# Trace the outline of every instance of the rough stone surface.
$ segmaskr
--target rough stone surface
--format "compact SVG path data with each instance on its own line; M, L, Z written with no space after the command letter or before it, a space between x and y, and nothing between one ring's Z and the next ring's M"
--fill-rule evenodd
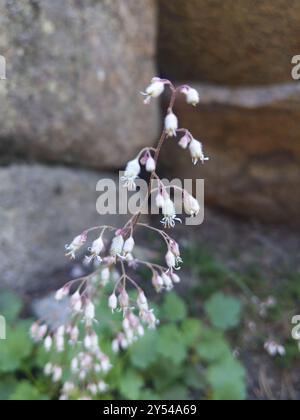
M127 216L118 216L110 215L100 216L96 211L96 201L100 193L96 191L96 185L99 179L112 178L109 174L69 169L57 167L16 165L0 169L0 224L1 228L0 237L0 256L1 266L0 287L8 287L23 292L31 292L39 289L50 290L54 288L46 282L50 280L59 284L62 280L56 281L55 273L65 269L68 264L68 260L64 255L64 245L88 227L106 224L111 224L119 226L127 220Z
M203 166L192 167L189 154L170 142L164 149L165 164L172 173L187 178L205 178L206 202L216 205L237 214L262 220L266 222L285 222L293 224L300 224L300 144L299 139L300 95L296 88L290 92L288 86L277 87L268 92L265 88L253 90L249 96L249 89L230 89L196 85L202 95L202 104L196 108L189 107L182 100L178 102L177 113L180 118L180 125L191 130L195 138L202 139L206 154L212 159ZM278 98L271 101L269 97Z
M154 58L155 52L156 10L154 0L36 0L0 0L0 54L5 56L7 64L7 81L0 81L0 149L1 161L9 162L17 156L41 161L74 163L90 167L103 169L120 167L140 148L154 141L157 133L157 103L145 108L139 93L155 74Z
M207 81L211 83L232 84L236 85L249 84L265 84L285 82L291 80L291 58L299 53L300 23L300 2L296 0L239 0L190 0L186 1L178 0L159 0L160 8L159 37L159 59L160 67L164 75L179 80L186 80Z

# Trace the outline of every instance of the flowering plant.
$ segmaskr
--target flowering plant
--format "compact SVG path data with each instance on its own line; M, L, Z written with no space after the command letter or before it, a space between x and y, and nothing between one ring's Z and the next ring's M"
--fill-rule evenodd
M140 266L144 266L151 272L153 288L158 292L171 290L181 280L177 273L182 262L179 245L166 231L140 222L141 211L137 211L122 228L116 228L108 225L89 228L75 238L66 248L68 257L75 259L77 253L86 246L92 233L97 233L97 237L87 249L86 263L94 263L96 268L93 273L69 282L55 294L58 301L70 297L71 316L66 323L53 331L45 323L37 322L31 326L31 334L34 340L43 341L46 351L55 350L57 358L45 365L45 374L51 376L54 382L60 382L64 373L63 366L59 359L59 354L63 353L67 342L74 347L75 355L72 360L70 368L71 376L63 385L60 399L68 399L74 389L81 389L82 399L89 399L107 389L104 377L111 367L109 357L100 349L98 337L94 327L96 322L95 303L109 281L113 286L113 292L108 298L108 305L112 312L119 311L123 314L122 331L118 332L112 342L112 350L116 353L126 348L144 334L144 327L155 328L159 322L149 303L142 286L128 274L128 268L135 269ZM156 148L150 147L145 148L132 160L127 165L122 179L123 185L131 191L136 189L136 181L140 174L143 165L150 176L146 201L154 194L156 203L163 215L162 224L164 228L173 228L176 222L181 221L177 216L174 202L172 201L170 189L179 187L164 187L156 170L161 149L166 139L172 137L180 137L179 144L183 149L189 148L193 163L200 161L204 163L208 158L204 156L202 145L187 129L179 127L178 119L173 110L177 95L184 94L188 103L194 106L199 103L199 95L196 90L186 85L176 87L167 79L153 78L150 84L142 94L145 98L144 103L149 104L152 98L158 98L166 88L170 89L171 95L162 133ZM136 228L148 229L158 234L166 245L165 265L160 265L134 258L135 239L134 238ZM182 189L181 194L185 211L190 216L196 216L201 208L198 202L190 193ZM135 296L128 293L130 286L136 290ZM106 244L109 233L113 233L113 238ZM153 181L156 181L157 188L153 188Z

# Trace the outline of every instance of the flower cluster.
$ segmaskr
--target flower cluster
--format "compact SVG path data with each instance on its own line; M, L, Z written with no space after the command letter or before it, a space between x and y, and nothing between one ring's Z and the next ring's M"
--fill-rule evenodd
M45 367L45 374L51 377L54 382L60 382L66 375L64 371L65 367L60 357L67 345L73 346L75 355L67 369L70 373L68 380L64 383L61 394L61 400L69 399L80 390L81 399L91 399L107 390L104 377L111 367L110 358L100 349L99 340L94 327L96 322L95 303L104 292L104 287L110 285L111 291L107 299L107 304L113 314L116 310L121 313L123 318L121 331L117 332L112 342L112 351L116 353L126 348L145 333L145 328L155 328L159 322L141 285L129 274L137 267L146 267L152 275L152 284L156 292L169 291L180 281L178 271L182 262L179 245L166 231L140 222L141 212L137 212L121 229L110 226L98 226L88 229L76 237L66 248L68 257L75 259L79 252L85 251L85 264L94 264L96 270L91 274L68 283L56 293L56 300L69 299L71 314L67 323L54 330L50 329L45 323L39 322L34 324L31 329L32 338L43 343L45 350L51 354L52 359ZM132 160L126 166L122 180L124 186L130 190L136 190L136 181L141 173L142 167L150 174L148 198L154 194L156 204L163 214L162 223L165 228L173 228L179 219L170 192L161 181L156 171L159 155L165 140L170 137L179 138L179 146L185 149L189 149L193 163L204 162L208 159L204 154L201 142L195 139L187 129L181 128L173 109L178 94L185 95L187 103L196 106L199 102L199 95L196 90L186 85L177 88L168 80L155 77L143 93L146 104L163 93L167 87L171 90L171 98L164 124L164 128L156 148L146 147ZM163 265L141 260L135 257L135 229L147 229L157 233L166 246L165 260ZM190 216L196 216L200 209L199 203L191 194L184 190L180 191L185 212ZM153 189L154 179L158 187Z

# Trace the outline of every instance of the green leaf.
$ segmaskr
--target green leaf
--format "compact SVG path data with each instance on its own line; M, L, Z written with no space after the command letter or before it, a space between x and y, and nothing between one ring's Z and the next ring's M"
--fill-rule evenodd
M162 317L163 317L172 322L175 322L180 321L186 318L187 314L187 308L185 303L175 292L167 294L162 309Z
M134 370L128 370L121 378L120 382L119 389L123 397L130 400L135 400L139 399L140 392L143 385L143 380L141 376L137 374Z
M198 365L198 367L194 365L190 365L184 368L184 383L188 386L186 387L191 388L195 390L203 390L205 387L205 382L203 374L200 367Z
M28 357L31 353L33 348L33 344L29 336L27 329L21 324L14 328L7 328L7 340L0 340L0 371L5 373L10 372L17 370L20 366L23 360Z
M244 400L246 396L245 371L242 365L236 360L231 357L226 359L219 363L215 364L208 368L207 374L207 378L208 382L211 386L213 391L213 400Z
M200 337L203 326L201 322L197 319L192 318L188 318L182 322L181 329L182 335L182 339L187 346L191 346L195 345Z
M205 305L205 310L208 315L210 320L214 326L222 330L226 330L236 326L239 324L241 315L241 305L240 301L234 298L226 296L222 293L215 293L209 300Z
M41 394L37 388L36 388L27 381L21 381L17 386L10 398L10 400L22 400L26 401L35 400L47 400L48 398L44 395Z
M17 385L18 384L17 379L12 376L1 376L0 379L0 401L4 401L8 400L10 396L14 391Z
M147 331L144 337L140 338L131 348L130 356L132 364L136 367L141 369L145 369L151 365L157 358L157 348L156 344L158 337L156 331Z
M4 291L6 292L0 291L0 314L6 318L7 323L11 323L14 322L20 313L22 309L23 305L22 301L19 297L14 294L10 292Z
M185 368L183 364L175 364L171 361L169 359L161 358L157 364L151 368L148 373L150 382L153 382L156 391L161 395L161 392L166 390L183 377L184 369Z
M201 340L196 349L198 354L204 361L209 363L218 361L226 357L231 356L231 351L229 346L222 334L216 331L211 330L207 330L203 332Z
M144 401L155 400L160 400L160 398L155 392L150 389L146 389L142 391L140 395L140 400L146 400Z
M183 342L180 330L173 324L162 326L159 330L159 334L157 346L157 349L160 355L161 355L172 361L174 364L178 364L182 363L185 359L187 355L187 348L184 342Z
M172 387L166 391L162 394L162 399L165 400L189 400L188 391L188 389L182 385L179 384Z

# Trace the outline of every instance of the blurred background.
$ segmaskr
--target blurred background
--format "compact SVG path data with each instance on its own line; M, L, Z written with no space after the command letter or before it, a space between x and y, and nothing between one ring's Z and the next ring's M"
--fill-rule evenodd
M26 337L27 318L53 313L52 292L71 277L81 276L83 268L80 264L70 265L64 256L64 244L84 229L100 222L95 208L97 180L108 176L117 180L118 172L142 147L155 144L159 135L166 98L143 107L139 95L154 75L170 78L174 83L188 83L199 90L202 103L193 110L180 100L175 108L182 124L202 141L210 161L203 167L192 168L189 157L170 142L162 152L162 173L168 177L205 178L205 224L196 228L180 228L175 233L183 245L185 266L179 296L171 294L162 304L163 331L151 338L156 355L147 355L149 341L142 342L130 355L130 365L120 362L119 373L113 372L111 398L156 399L300 399L298 342L291 338L292 317L300 313L300 260L299 256L300 162L299 123L300 118L300 83L292 79L292 57L300 53L300 3L296 0L226 0L0 0L0 54L6 58L6 80L0 80L0 286L2 295L0 311L12 322L15 340L0 341L0 398L29 399L55 398L56 393L39 373L44 362ZM125 217L105 216L105 223L120 225ZM120 380L126 367L126 383ZM145 244L152 238L141 237Z

